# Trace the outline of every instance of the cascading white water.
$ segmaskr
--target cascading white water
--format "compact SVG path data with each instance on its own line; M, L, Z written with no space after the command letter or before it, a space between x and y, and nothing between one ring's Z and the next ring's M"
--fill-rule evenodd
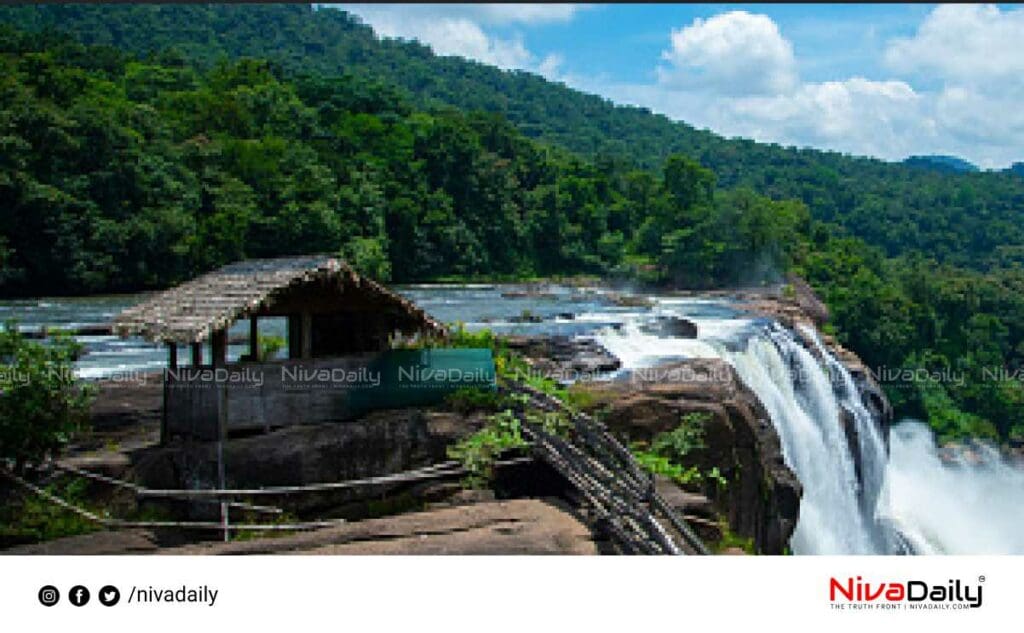
M705 340L666 339L646 334L629 320L621 328L604 332L596 338L630 369L654 365L663 359L685 357L720 357L731 364L743 382L764 405L781 440L784 459L804 486L799 518L789 545L798 554L944 553L1024 553L1024 469L1006 464L994 448L977 445L942 462L930 431L922 424L904 423L892 428L889 452L877 421L865 406L851 374L822 343L813 327L800 330L811 350L778 324L763 325L748 320L743 328L731 319L727 328L702 328L716 332ZM853 425L859 457L859 480L840 411Z
M780 327L774 326L763 336L752 336L742 351L724 353L725 357L734 367L742 380L754 393L766 408L780 437L784 458L804 487L798 523L791 539L791 549L798 554L872 553L876 551L873 520L864 513L859 498L860 485L856 476L853 458L840 422L840 406L831 381L811 353Z
M840 401L837 397L836 383L851 391L843 395L844 400L860 399L849 373L837 361L832 371L837 376L834 384L813 355L780 326L772 325L748 337L743 349L733 350L721 340L667 339L644 334L636 323L627 322L618 331L608 331L597 338L629 369L652 365L664 358L701 356L723 358L735 368L740 378L764 405L780 437L784 458L802 483L804 489L798 523L791 539L791 549L797 553L871 553L877 551L873 513L865 514L860 499L860 488L853 460L840 420ZM865 416L857 425L874 426L874 422L861 403L859 410L850 412L854 417ZM875 448L871 446L866 451L874 455ZM860 434L870 441L867 430ZM746 321L747 331L754 325ZM821 356L831 359L826 350ZM881 487L879 480L874 496Z
M800 323L797 327L806 340L810 341L826 365L833 389L841 407L847 412L853 422L859 460L859 498L862 514L876 542L876 549L891 551L897 547L891 530L877 522L877 509L886 503L881 498L888 459L888 452L879 423L865 405L851 374L824 345L816 329Z
M1008 464L994 447L978 443L966 447L944 450L942 459L930 429L919 421L905 421L892 428L890 436L890 454L883 497L887 502L879 508L879 514L891 520L917 554L1024 554L1024 469Z

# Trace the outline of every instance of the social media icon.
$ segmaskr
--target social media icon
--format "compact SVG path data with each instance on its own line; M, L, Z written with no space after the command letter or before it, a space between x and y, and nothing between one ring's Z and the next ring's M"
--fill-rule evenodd
M101 589L98 595L99 601L104 605L108 607L116 606L120 599L120 593L117 587L108 584Z
M51 585L46 585L39 590L38 597L40 603L44 606L50 607L56 605L60 599L60 593L58 589Z
M88 589L80 584L71 588L68 596L69 600L74 606L81 607L88 603L90 598L90 593Z

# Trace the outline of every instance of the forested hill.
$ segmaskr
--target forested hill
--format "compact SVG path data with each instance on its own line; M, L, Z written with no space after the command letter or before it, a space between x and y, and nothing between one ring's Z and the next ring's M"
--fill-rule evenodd
M314 12L301 6L48 6L0 8L0 296L92 293L166 287L236 259L318 252L339 253L372 277L395 281L546 276L585 273L691 288L777 281L785 271L803 275L829 303L835 333L874 368L906 368L916 376L953 370L957 381L916 380L885 385L898 414L927 419L942 438L977 435L1024 441L1024 381L990 377L996 368L1016 377L1024 368L1024 180L1016 173L953 173L725 139L633 109L621 108L523 73L509 73L453 58L438 58L419 45L375 40L371 32L335 10Z
M1024 262L1024 178L1015 172L951 173L815 150L802 150L718 136L639 108L618 107L601 98L582 93L525 72L509 72L459 58L436 56L419 43L377 39L369 28L341 11L298 5L49 6L0 8L0 18L29 30L68 30L85 43L114 45L140 54L177 52L184 58L209 67L224 58L252 57L272 59L290 73L353 74L383 81L405 89L416 108L432 108L445 103L463 110L501 113L528 137L552 143L601 162L611 160L658 170L670 154L683 153L715 172L720 188L748 187L776 199L797 198L807 203L815 219L838 224L892 256L917 251L943 262L984 270Z

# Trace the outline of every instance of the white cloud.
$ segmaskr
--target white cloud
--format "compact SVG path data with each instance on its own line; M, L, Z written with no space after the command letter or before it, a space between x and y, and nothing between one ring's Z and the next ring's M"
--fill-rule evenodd
M339 5L369 23L379 35L419 40L440 54L461 56L502 67L525 69L622 103L639 105L718 133L789 145L816 147L895 160L914 154L956 154L984 167L1002 168L1024 156L1024 9L1002 10L994 6L940 6L929 12L912 36L890 40L881 52L870 51L892 76L871 77L840 75L821 82L802 79L798 71L809 63L769 16L733 10L672 29L651 83L613 81L602 75L565 74L561 54L538 55L528 48L517 29L570 22L583 5Z
M500 37L488 32L487 27L532 26L542 24L569 22L585 6L569 4L423 4L406 5L385 4L340 4L335 6L358 16L373 28L379 36L417 40L430 47L438 54L459 56L508 69L522 69L536 72L550 78L556 77L563 60L558 54L550 54L541 58L527 49L520 34Z
M942 153L962 156L984 167L999 168L1024 158L1024 35L1024 10L1002 11L995 7L960 6L936 8L926 17L914 37L893 40L884 51L886 67L898 76L881 80L857 76L810 82L799 78L797 56L792 45L768 16L734 11L695 21L670 33L670 48L661 55L670 65L656 67L657 83L643 85L571 78L572 85L597 92L619 102L645 106L679 120L729 136L750 137L760 141L828 149L895 160L914 154Z
M704 86L726 95L760 94L776 94L792 89L796 83L796 65L792 45L781 34L776 24L765 15L757 15L742 11L731 11L705 20L698 17L691 25L671 32L671 49L661 55L671 66L658 68L659 78L664 84L679 88L693 89Z
M448 17L412 22L406 19L394 20L395 16L384 12L368 19L377 34L386 37L398 37L417 40L429 46L439 55L456 55L504 68L524 68L532 62L533 58L520 39L503 39L489 36L477 23L465 18Z
M842 150L894 159L902 158L933 136L924 98L906 83L899 81L873 81L858 76L844 80L802 84L791 93L770 97L739 99L730 104L729 113L733 126L743 128L759 139Z
M819 148L897 160L915 153L937 153L942 146L936 144L934 126L926 99L906 83L898 81L873 81L859 76L840 81L802 83L789 92L773 95L724 96L718 93L674 90L658 84L616 84L605 81L573 82L576 87L603 94L617 102L647 107L675 119L731 137L737 136L784 145Z
M1024 75L1024 8L1004 11L993 5L946 5L935 8L923 22L913 37L896 39L890 42L885 54L886 65L896 72L906 75L923 72L942 79L965 83L987 83L1005 81L1020 84Z

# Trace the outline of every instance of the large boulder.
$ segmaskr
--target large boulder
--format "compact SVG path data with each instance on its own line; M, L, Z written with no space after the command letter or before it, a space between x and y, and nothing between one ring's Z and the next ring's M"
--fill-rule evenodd
M692 413L701 413L703 445L687 454L685 466L696 466L704 472L716 467L728 483L723 488L708 480L702 491L726 517L734 534L753 538L757 551L775 554L784 552L796 524L802 488L795 475L784 462L779 439L764 407L742 383L731 366L719 359L690 359L635 373L623 380L576 385L575 389L588 392L589 410L600 411L603 420L611 430L629 441L649 441L658 434L676 429Z
M696 324L689 320L678 316L659 316L652 322L643 324L640 330L646 334L667 338L697 338L698 334L698 329Z
M226 440L222 449L225 468L225 487L230 488L250 488L297 485L363 479L432 465L447 460L446 447L484 425L484 413L464 415L452 412L415 409L395 409L375 412L353 421L288 427L268 433ZM219 488L217 442L182 442L147 449L136 454L130 475L135 482L150 488L175 489ZM273 500L295 512L306 512L353 502L358 498L357 491L340 490L328 494L284 496ZM189 509L192 516L202 510L197 505ZM382 486L374 492L379 495L390 488Z
M559 382L567 383L590 378L617 370L621 367L621 362L596 341L566 336L509 336L504 339L505 344L512 350L520 354L535 371Z

